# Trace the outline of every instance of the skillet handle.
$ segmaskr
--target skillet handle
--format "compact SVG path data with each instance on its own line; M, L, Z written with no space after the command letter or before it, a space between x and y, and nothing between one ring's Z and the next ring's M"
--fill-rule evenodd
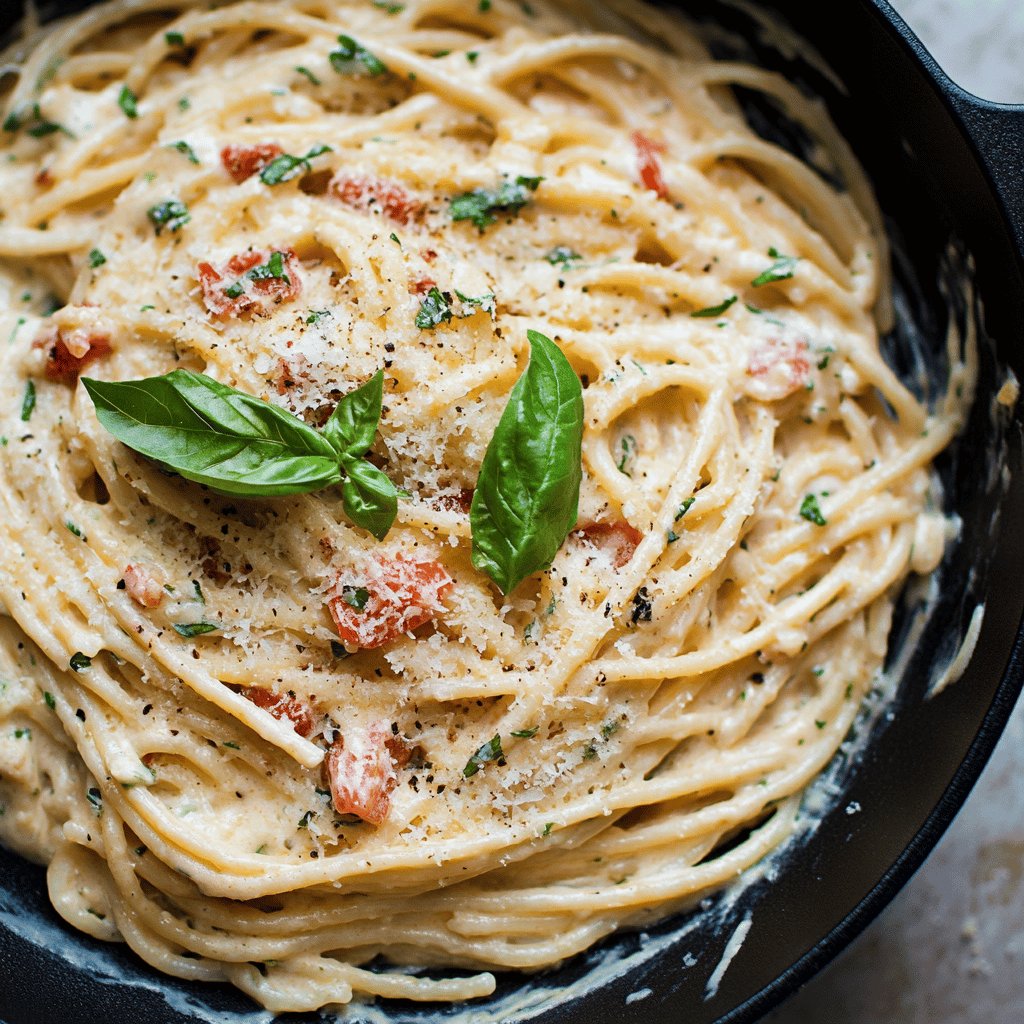
M999 104L983 100L957 88L950 97L991 181L1013 234L1017 249L1024 260L1024 105Z

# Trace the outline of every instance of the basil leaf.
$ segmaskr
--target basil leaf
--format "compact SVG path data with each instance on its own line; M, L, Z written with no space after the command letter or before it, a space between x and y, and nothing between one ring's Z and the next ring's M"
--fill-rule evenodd
M379 468L364 460L356 460L345 464L347 476L342 485L343 506L346 514L354 524L366 530L379 540L384 538L393 524L397 514L398 491L392 481Z
M768 250L768 256L774 260L771 266L751 281L752 286L757 287L792 278L795 272L798 261L797 257L785 255L773 247Z
M346 35L338 35L339 48L329 53L329 61L333 69L340 74L367 74L372 77L378 76L387 72L387 67L382 61L351 37Z
M218 492L239 497L270 496L309 492L338 482L341 476L336 451L321 434L284 410L192 371L176 370L164 376L124 382L105 382L82 377L82 382L93 401L101 424L130 448L156 460L190 480L205 484Z
M472 558L475 567L489 576L506 595L530 574L548 566L576 521L582 472L583 399L580 381L557 345L539 332L530 330L531 357L526 371L513 388L509 400L483 458L471 506Z
M383 394L383 371L379 370L371 379L358 388L342 397L322 431L323 435L343 458L357 459L362 457L371 447L377 431L382 410Z

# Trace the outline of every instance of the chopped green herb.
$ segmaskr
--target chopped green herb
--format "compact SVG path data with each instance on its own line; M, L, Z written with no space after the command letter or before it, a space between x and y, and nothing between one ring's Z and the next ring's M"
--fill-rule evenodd
M254 852L258 855L265 855L267 848L267 844L261 844Z
M826 726L828 722L821 720L815 720L815 725L819 730L823 730Z
M545 824L541 834L544 837L550 835L554 823L549 822Z
M72 670L76 672L83 672L90 668L92 663L91 658L80 652L76 652L71 657L69 661L69 665Z
M559 245L550 250L544 257L551 265L560 267L565 270L573 269L572 264L576 263L582 260L582 256L577 252L567 246Z
M630 434L625 434L620 440L620 457L616 465L618 470L625 475L632 477L631 462L636 455L638 450L638 445L634 436Z
M52 711L56 709L56 701L54 695L48 691L44 691L44 700L47 707Z
M166 148L172 149L186 156L190 163L198 166L201 162L199 158L190 144L183 140L179 140L166 146Z
M58 132L65 134L69 138L75 137L68 129L59 123L51 121L44 117L37 101L29 107L27 114L15 111L11 113L4 122L3 129L8 132L13 133L24 127L29 135L34 138L42 138Z
M617 732L620 726L618 721L610 721L601 726L601 732L602 738L606 740L610 738L610 736Z
M312 809L303 814L298 823L297 829L308 828L310 822L316 813Z
M479 56L479 51L467 51L465 55L467 60L472 64L475 64Z
M165 228L173 232L177 232L192 219L188 207L183 203L177 200L168 199L149 208L147 215L158 237Z
M221 745L229 749L239 750L241 749L240 745L232 741L226 741Z
M500 734L496 735L483 744L471 757L463 770L464 777L468 778L474 776L479 770L481 766L489 762L501 760L504 756L501 743Z
M308 325L316 324L322 319L333 315L330 310L311 310L308 316L306 317L305 322Z
M799 513L801 517L818 526L823 526L827 525L827 521L820 508L817 497L813 493L806 495L800 507Z
M583 760L590 760L597 757L597 750L593 743L589 743L584 749L583 754Z
M171 47L183 47L186 45L184 36L182 33L175 31L168 31L164 36L166 44Z
M390 240L394 241L401 249L401 242L399 238L395 232L391 232L389 236Z
M486 293L480 296L475 297L466 295L457 289L455 289L455 295L463 304L475 306L492 315L495 313L495 297L493 293Z
M694 318L707 318L721 316L737 301L737 296L734 295L727 298L717 305L692 312L690 316Z
M185 111L191 108L191 103L189 97L181 97L178 101L178 106L180 110Z
M680 539L680 535L675 532L676 531L669 529L666 535L667 543L671 544Z
M212 632L220 628L218 624L206 622L196 622L198 623L183 624L173 623L173 628L180 636L187 638L193 638L197 636Z
M386 73L388 69L382 61L351 37L346 35L338 35L339 48L329 53L329 60L333 69L340 74L366 74L373 77Z
M793 278L798 261L797 257L785 255L773 247L768 250L768 256L775 261L764 271L751 281L752 286L757 287L776 282Z
M30 380L26 382L22 403L20 418L24 423L29 421L36 405L36 389L33 381Z
M405 10L405 3L389 2L386 0L373 0L373 5L377 8L382 10L389 15L395 15Z
M118 104L125 115L130 119L138 118L137 97L133 91L126 85L122 85L118 97Z
M16 728L13 735L15 739L20 739L24 738L31 739L31 728Z
M87 799L98 815L102 810L102 797L99 789L95 787L90 787L87 792Z
M444 322L449 322L452 318L450 300L436 286L432 286L422 301L421 306L415 318L415 324L419 329L431 330Z
M540 727L532 727L532 728L514 731L510 734L514 737L524 739L528 739L533 738L537 733Z
M65 522L66 529L74 536L81 539L85 539L81 529L76 524L69 520Z
M359 587L343 586L341 595L346 604L355 609L360 611L364 609L369 598L369 590L363 587Z
M311 161L316 157L333 151L331 147L323 144L312 147L304 156L296 156L289 154L281 154L260 171L260 179L264 184L272 186L286 182L300 175L311 171Z
M98 248L94 248L89 252L88 260L90 268L95 269L105 264L107 260L104 254Z
M432 55L434 59L439 59L449 55L452 51L448 49L437 51Z
M515 214L530 202L530 194L538 188L542 178L519 175L512 181L506 180L494 189L478 189L455 196L449 201L449 212L453 221L470 220L481 232L488 226L496 221L498 212Z
M688 498L681 504L674 517L674 521L677 522L686 514L695 501L695 497L692 496Z
M492 4L492 0L479 0L478 8L481 13L485 13L490 11Z
M319 86L323 83L311 70L304 66L296 66L295 71L306 78L313 86Z

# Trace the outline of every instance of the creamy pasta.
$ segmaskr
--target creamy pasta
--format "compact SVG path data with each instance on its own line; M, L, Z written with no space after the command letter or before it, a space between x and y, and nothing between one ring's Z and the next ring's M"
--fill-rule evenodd
M362 995L456 1001L490 994L495 970L540 968L682 908L756 864L791 835L802 792L838 749L883 662L894 597L910 573L929 573L942 557L945 529L929 465L956 433L972 389L971 363L956 362L947 398L926 409L896 377L878 350L889 319L887 246L871 193L849 152L815 106L775 73L711 57L680 19L635 2L272 0L203 5L175 0L118 0L29 35L6 99L0 182L0 292L7 365L0 386L0 838L47 867L52 903L73 927L127 944L163 972L192 981L228 980L273 1011L313 1009ZM380 425L345 466L400 489L394 526L367 530L338 485L280 497L228 497L132 450L101 424L82 379L131 382L191 370L275 406L314 431L382 369ZM551 561L503 594L472 559L482 461L529 356L528 329L549 337L579 380L583 407L578 518ZM728 87L736 84L774 98L819 137L824 174L751 131Z

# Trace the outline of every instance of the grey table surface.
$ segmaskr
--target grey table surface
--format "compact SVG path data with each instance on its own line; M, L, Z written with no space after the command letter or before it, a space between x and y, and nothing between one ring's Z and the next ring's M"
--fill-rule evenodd
M929 859L883 914L833 963L766 1019L764 1024L1024 1024L1024 705L1022 701L984 774L960 814ZM1024 103L1024 0L891 0L953 79L973 93L995 100Z

